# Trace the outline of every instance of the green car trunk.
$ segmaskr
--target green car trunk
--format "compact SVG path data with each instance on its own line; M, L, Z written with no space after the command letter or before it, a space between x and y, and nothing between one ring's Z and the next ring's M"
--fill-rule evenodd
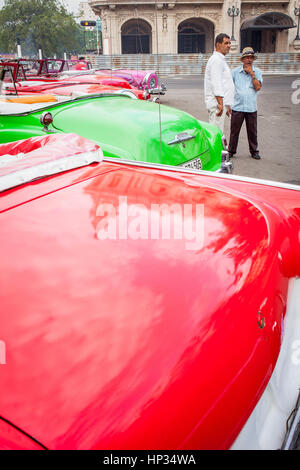
M48 131L66 133L76 133L97 143L101 148L105 156L140 161L173 165L181 165L200 157L202 169L214 171L220 169L222 144L221 139L221 133L218 129L199 121L190 115L182 111L171 107L144 101L131 99L125 96L118 96L99 95L82 97L72 100L58 103L21 114L0 114L1 143L22 139L38 135L46 135L40 122L41 115L45 112L52 112L53 122Z

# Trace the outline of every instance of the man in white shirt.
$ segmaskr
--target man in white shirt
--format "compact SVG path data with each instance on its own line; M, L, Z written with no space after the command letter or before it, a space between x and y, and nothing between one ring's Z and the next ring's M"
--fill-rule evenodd
M224 33L220 33L215 40L215 51L208 61L206 66L204 78L204 92L205 102L209 115L209 122L219 127L224 133L224 128L225 114L229 117L231 113L231 107L234 101L234 85L230 69L225 59L225 55L229 53L231 45L230 37Z

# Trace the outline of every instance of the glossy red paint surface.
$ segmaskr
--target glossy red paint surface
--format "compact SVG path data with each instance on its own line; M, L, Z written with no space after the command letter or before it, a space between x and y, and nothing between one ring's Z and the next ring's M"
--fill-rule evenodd
M91 74L85 75L87 74L79 75L81 74L68 76L64 79L67 81L80 82L87 83L95 83L108 85L131 89L131 86L127 80L123 79L120 77L114 77L112 76L99 73L94 73L96 74Z
M107 74L107 75L96 72L95 74L71 75L67 76L60 81L63 81L89 84L93 83L95 84L106 85L132 90L138 90L138 88L132 85L126 80L123 78Z
M46 93L47 94L52 93L56 95L60 95L71 96L75 91L83 94L102 93L116 93L117 91L122 92L126 90L131 92L139 99L145 99L142 91L128 85L124 88L107 84L100 84L95 82L85 83L72 81L58 80L54 82L48 82L30 85L30 80L28 83L21 85L17 85L17 89L18 95L42 94ZM9 87L5 92L9 94L13 91L13 87Z
M107 163L76 170L3 193L0 202L2 211L0 236L1 264L1 340L6 341L7 363L0 366L0 415L13 422L48 448L63 449L224 449L230 446L254 407L270 377L279 353L285 309L288 279L300 273L299 227L300 209L299 192L201 175L197 176ZM192 204L194 225L196 204L202 205L205 215L203 246L187 251L186 240L168 239L99 239L99 231L103 226L103 204L112 204L120 215L119 196L126 197L128 207L135 208L140 204L144 214L150 215L152 204L179 204L183 211L184 204Z
M129 88L131 89L125 88L121 88L116 86L100 84L85 83L73 84L71 83L66 86L64 85L60 87L56 86L48 89L47 93L52 93L58 95L71 95L75 92L84 94L103 93L115 93L117 92L122 93L127 92L132 93L139 99L144 100L145 98L142 91L141 91L133 87ZM146 98L149 99L150 95Z
M158 86L158 78L154 70L147 70L141 71L143 70L119 69L112 69L114 70L106 69L102 69L98 71L107 75L121 77L127 80L132 85L145 90L146 87L151 88Z
M23 432L15 428L12 423L8 423L0 418L0 450L43 450L42 446L35 442L33 440L30 436L26 436Z

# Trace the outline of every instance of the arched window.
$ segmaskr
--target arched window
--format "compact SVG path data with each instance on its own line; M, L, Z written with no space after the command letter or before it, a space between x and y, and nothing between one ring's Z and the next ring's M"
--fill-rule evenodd
M205 33L202 27L194 21L187 20L179 25L178 30L178 53L205 53Z
M200 18L191 18L186 20L179 24L178 29L178 53L200 53L211 52L213 49L213 45L214 27L213 23L207 20Z
M151 36L152 34L151 27L146 21L136 18L138 19L132 19L123 24L121 31L122 54L138 54L144 53L146 54L151 53Z
M268 12L251 19L245 20L241 27L241 50L245 47L249 46L253 47L256 52L276 52L276 44L278 33L288 29L297 27L289 15L279 12Z

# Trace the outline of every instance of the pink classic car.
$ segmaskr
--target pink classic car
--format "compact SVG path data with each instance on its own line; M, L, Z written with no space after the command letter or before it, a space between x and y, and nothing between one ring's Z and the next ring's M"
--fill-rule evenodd
M110 75L120 77L126 79L129 83L138 88L143 90L147 89L157 88L158 84L158 78L156 72L153 70L145 70L147 71L124 69L97 69L101 72Z
M0 449L177 449L265 449L294 448L299 437L299 425L300 249L300 188L292 185L135 162L102 159L101 151L96 145L74 135L47 135L0 146L1 229L0 234L1 279L0 286Z
M155 70L140 70L126 69L96 68L92 68L91 62L84 60L67 60L61 71L74 70L88 71L92 69L98 72L117 77L123 78L129 82L132 85L140 89L146 90L146 88L150 89L158 87L158 78L157 74Z

